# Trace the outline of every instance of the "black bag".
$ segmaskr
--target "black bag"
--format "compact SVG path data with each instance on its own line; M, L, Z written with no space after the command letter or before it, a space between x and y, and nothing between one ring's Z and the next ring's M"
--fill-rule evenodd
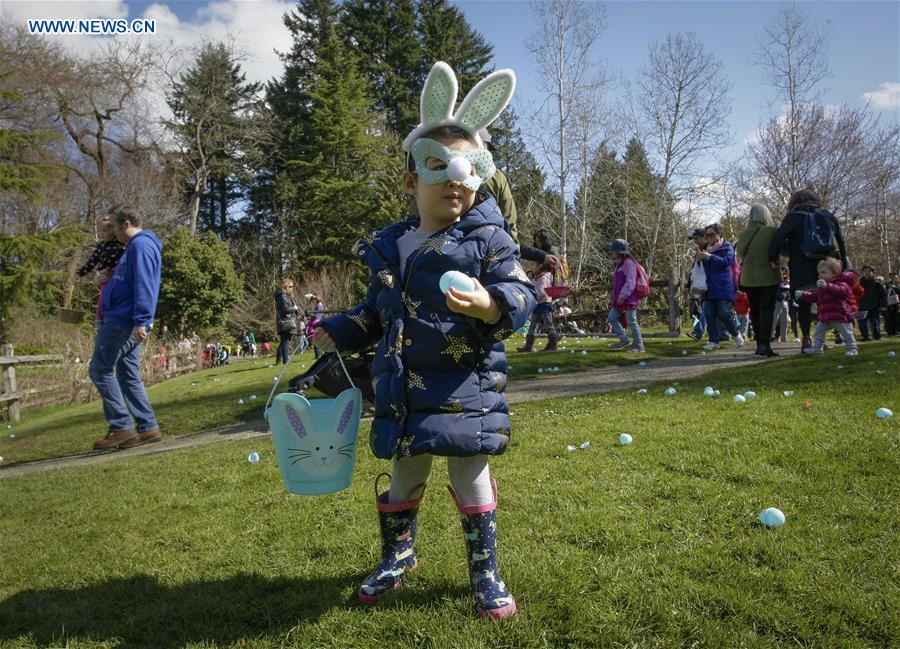
M292 378L289 382L288 387L289 391L301 394L309 388L314 387L331 398L335 398L344 390L352 387L349 382L338 359L336 352L321 355L306 372ZM363 352L358 354L348 354L343 357L346 368L356 386L360 389L364 400L374 402L375 397L371 377L371 367L374 355L368 352Z
M278 332L279 334L290 333L298 333L298 324L296 318L290 314L284 318L279 320L277 324Z

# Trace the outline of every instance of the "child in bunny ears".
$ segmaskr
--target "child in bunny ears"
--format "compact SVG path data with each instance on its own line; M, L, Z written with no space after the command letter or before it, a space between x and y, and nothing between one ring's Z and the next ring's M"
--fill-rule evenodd
M418 214L358 241L355 252L372 270L366 300L343 314L324 320L314 334L314 343L325 350L362 348L378 341L372 373L376 405L369 446L377 457L392 460L392 474L379 474L375 486L382 541L381 561L357 591L359 600L368 604L399 588L406 572L418 565L413 548L418 509L434 456L447 456L452 495L461 517L477 614L500 619L516 613L516 605L497 568L496 529L497 487L489 472L488 456L505 453L510 441L510 422L505 396L507 362L502 341L526 323L535 305L535 292L520 263L517 246L506 231L504 218L492 196L478 191L495 167L478 134L500 114L512 96L516 80L512 70L500 70L486 77L471 90L456 113L457 80L450 66L438 61L430 72L421 96L421 122L402 143L408 165L402 179L405 192L416 199ZM461 271L472 279L474 290L440 292L439 279L449 270ZM391 479L390 489L379 494L377 481L385 475Z

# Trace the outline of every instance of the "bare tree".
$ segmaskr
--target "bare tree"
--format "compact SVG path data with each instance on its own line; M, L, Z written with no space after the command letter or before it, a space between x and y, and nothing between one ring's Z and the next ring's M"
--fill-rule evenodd
M823 91L818 84L830 75L827 59L828 34L798 6L794 4L780 9L764 29L753 62L763 68L765 81L775 90L775 105L783 101L785 113L784 130L786 149L786 168L781 172L787 183L785 190L788 194L801 188L805 182L803 164L804 160L803 149L807 146L810 130L804 123L809 117L809 104L818 103ZM775 114L782 112L779 106Z
M662 41L651 44L647 62L641 69L637 84L636 111L637 130L645 135L648 152L660 167L662 190L652 231L646 267L648 273L652 273L663 215L666 211L666 194L673 200L678 200L694 189L701 178L703 183L716 183L718 174L711 171L700 171L699 166L710 164L714 155L729 143L731 136L728 124L731 107L729 93L731 84L725 76L721 62L701 44L693 32L670 34ZM673 230L673 240L678 238Z
M603 83L602 72L589 58L594 44L606 28L606 11L604 5L578 2L574 0L552 0L531 3L538 25L527 44L540 70L538 86L547 95L532 119L541 126L533 130L546 159L559 184L559 220L560 252L565 257L567 253L567 223L568 217L566 190L572 163L568 149L572 134L573 122L572 113L574 104L580 96L597 88Z

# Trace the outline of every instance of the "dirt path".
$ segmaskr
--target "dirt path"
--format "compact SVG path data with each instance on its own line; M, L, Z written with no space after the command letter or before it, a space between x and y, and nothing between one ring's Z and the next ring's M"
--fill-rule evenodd
M747 351L730 349L708 353L704 356L693 356L649 361L644 369L633 366L600 369L525 380L519 379L508 386L506 394L511 404L559 397L606 393L629 388L648 387L657 383L696 377L718 369L756 364L769 360ZM23 463L0 468L0 479L58 468L92 465L147 454L164 452L229 440L259 437L269 434L263 419L236 425L214 429L180 437L167 437L160 443L112 453L94 453ZM782 356L796 354L800 351L798 346L779 347Z

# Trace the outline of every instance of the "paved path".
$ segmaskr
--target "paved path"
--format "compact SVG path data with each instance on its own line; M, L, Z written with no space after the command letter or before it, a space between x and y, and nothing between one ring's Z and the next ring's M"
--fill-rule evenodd
M737 351L732 348L708 353L704 356L695 355L684 357L649 361L643 369L633 365L578 372L525 380L519 379L509 384L506 394L511 404L559 397L606 393L629 388L644 387L657 383L696 377L721 368L751 365L769 360L745 350ZM110 453L94 453L23 463L0 468L0 479L52 469L90 465L153 453L165 452L227 440L255 438L269 434L264 419L236 425L219 428L179 437L166 437L162 442L129 450ZM789 347L778 347L782 356L799 354L799 344Z

